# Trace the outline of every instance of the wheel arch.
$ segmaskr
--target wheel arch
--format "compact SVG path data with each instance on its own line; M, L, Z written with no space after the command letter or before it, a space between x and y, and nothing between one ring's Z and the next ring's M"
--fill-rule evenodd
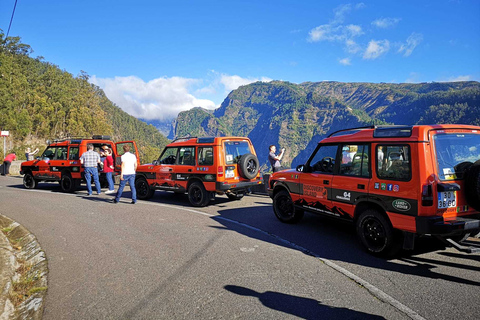
M362 213L370 209L379 212L388 222L393 229L393 227L392 222L391 222L389 217L384 208L379 204L375 202L369 201L363 201L356 205L356 206L354 214L354 223L356 224L358 219Z

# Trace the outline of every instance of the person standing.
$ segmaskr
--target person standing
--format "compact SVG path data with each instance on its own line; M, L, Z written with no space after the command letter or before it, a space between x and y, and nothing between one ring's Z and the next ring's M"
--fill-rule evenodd
M32 153L31 148L27 148L25 151L25 155L28 162L29 161L34 160L34 155L38 153L39 151L39 150L37 147Z
M94 181L97 193L99 196L101 193L101 186L99 180L98 169L98 165L100 162L100 157L98 153L94 151L94 146L90 142L87 146L87 152L83 153L80 159L81 164L84 165L84 171L86 183L87 184L88 196L92 195L92 189L91 182L92 176Z
M118 203L123 192L123 189L128 181L131 191L132 195L132 199L131 203L134 204L137 202L135 184L135 175L137 167L137 159L135 155L130 152L130 145L126 144L123 147L125 153L121 156L121 166L120 185L113 203Z
M3 172L0 174L4 176L10 174L9 172L10 166L12 161L16 160L16 154L17 153L13 152L9 154L4 158L3 168Z
M285 148L282 148L280 154L278 155L275 154L276 150L276 148L274 145L270 145L269 150L269 154L268 158L272 168L272 171L275 172L282 170L283 170L283 167L282 167L280 162L283 157L285 152Z
M106 194L110 194L115 192L114 189L114 184L112 174L113 176L114 168L114 163L112 155L112 151L111 149L107 147L104 151L105 157L104 163L103 172L105 172L107 181L109 186L109 190L104 193Z

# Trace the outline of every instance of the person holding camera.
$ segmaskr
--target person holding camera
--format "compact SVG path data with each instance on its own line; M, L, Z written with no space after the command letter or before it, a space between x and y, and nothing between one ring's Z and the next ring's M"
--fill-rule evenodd
M282 167L280 162L285 152L285 148L282 148L280 154L276 155L275 152L276 152L276 148L274 145L270 145L269 150L269 154L268 158L272 168L272 171L275 172L282 170L283 170L283 167Z

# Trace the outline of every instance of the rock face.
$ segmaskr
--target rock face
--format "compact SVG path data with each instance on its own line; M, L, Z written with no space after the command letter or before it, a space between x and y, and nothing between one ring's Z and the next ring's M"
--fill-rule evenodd
M287 148L287 152L282 162L283 166L292 167L305 162L319 141L331 132L342 129L375 124L419 124L456 123L480 125L480 82L470 82L403 84L387 84L326 82L294 84L280 81L273 81L269 83L258 82L241 87L231 92L218 109L213 112L198 108L180 113L172 131L174 137L191 136L247 136L252 140L264 170L268 171L267 159L269 144Z

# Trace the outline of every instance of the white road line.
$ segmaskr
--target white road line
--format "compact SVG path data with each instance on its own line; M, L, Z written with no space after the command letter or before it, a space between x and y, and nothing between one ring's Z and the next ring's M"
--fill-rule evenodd
M312 256L318 259L333 269L359 284L369 291L374 296L384 302L389 304L410 318L416 320L426 320L422 316L378 288L330 260L323 258L317 254L305 248L271 233L244 223L217 215L214 215L193 209L177 206L153 202L140 201L143 204L152 205L175 209L202 215L208 217L230 222L274 238L279 241L304 253ZM84 197L85 195L62 193L56 193L54 194ZM35 190L25 190L23 191L36 192L45 192L52 193L51 191Z

